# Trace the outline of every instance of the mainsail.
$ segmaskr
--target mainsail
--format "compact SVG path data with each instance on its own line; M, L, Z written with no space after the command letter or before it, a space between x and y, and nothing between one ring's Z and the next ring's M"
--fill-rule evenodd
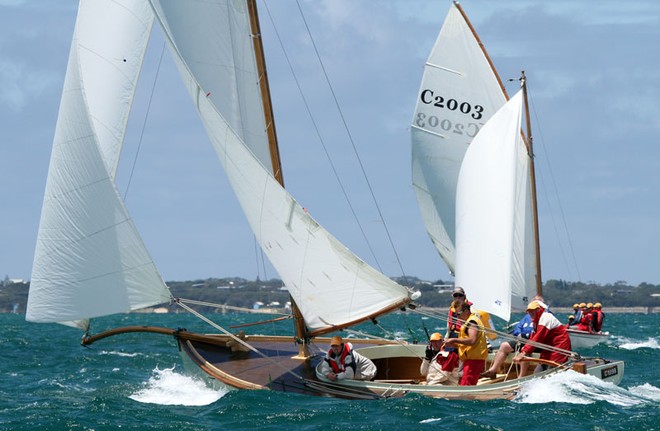
M455 207L457 178L463 157L469 144L485 123L506 101L506 96L500 81L477 37L457 4L453 4L448 14L425 66L411 127L412 153L412 181L424 223L430 238L451 272L455 272Z
M100 0L92 2L81 2L69 59L53 146L36 247L27 308L27 320L39 322L59 322L86 328L88 318L129 311L169 301L170 294L146 249L125 207L114 181L130 108L153 21L153 14L148 4L134 1Z
M257 75L254 56L250 56L247 48L252 45L247 6L243 3L222 0L182 2L170 1L152 1L179 69L214 147L257 240L280 276L302 313L308 327L317 335L397 308L410 300L408 291L358 258L315 221L273 177L270 165L250 141L261 142L267 126L261 109L253 109L258 100L248 101L250 106L226 105L220 99L228 97L258 96L255 92L261 77ZM230 78L231 84L217 82ZM192 32L190 22L196 22ZM195 38L196 34L205 36L201 39Z

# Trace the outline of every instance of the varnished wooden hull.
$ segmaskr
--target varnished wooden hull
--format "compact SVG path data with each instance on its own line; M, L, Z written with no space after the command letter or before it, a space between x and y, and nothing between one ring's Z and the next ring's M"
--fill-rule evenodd
M232 351L227 345L229 336L208 336L208 340L178 338L183 357L204 372L206 376L234 388L272 390L318 396L329 396L345 398L364 399L403 396L410 393L416 393L432 397L451 399L473 399L484 400L513 398L524 382L534 379L543 378L567 369L552 368L544 372L520 378L512 370L507 374L498 374L498 379L481 379L477 386L461 386L423 385L424 377L419 374L420 359L424 354L425 345L398 344L394 342L350 339L356 350L368 357L377 365L378 373L373 381L346 380L333 383L315 371L326 353L316 346L327 347L329 339L315 339L316 345L311 346L312 354L307 360L298 358L298 348L292 337L249 336L246 341L264 355L253 352ZM624 362L615 361L591 360L577 362L573 367L578 371L618 384L623 376Z

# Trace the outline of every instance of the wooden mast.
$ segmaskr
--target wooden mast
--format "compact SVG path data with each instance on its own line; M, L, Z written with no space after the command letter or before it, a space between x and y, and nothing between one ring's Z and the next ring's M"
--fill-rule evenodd
M273 173L276 180L284 187L284 183L274 120L265 60L258 15L257 11L256 0L247 0L247 5L249 14L252 37L260 88L270 153ZM294 300L290 297L292 305L292 313L294 317L294 325L299 348L299 356L305 358L310 356L308 345L309 335L301 312Z
M525 73L523 69L521 77L524 101L525 113L527 128L527 136L525 141L530 161L531 198L533 218L533 224L535 247L536 269L536 288L538 296L542 294L541 260L540 255L540 241L538 217L537 195L536 186L534 157L533 146L533 140L531 130L531 126Z

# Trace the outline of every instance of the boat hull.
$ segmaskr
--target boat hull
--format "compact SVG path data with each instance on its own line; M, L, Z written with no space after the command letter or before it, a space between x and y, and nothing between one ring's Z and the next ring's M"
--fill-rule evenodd
M310 346L311 356L305 359L298 357L298 347L292 337L249 336L244 340L260 352L250 351L232 350L232 340L228 335L208 336L206 340L178 338L180 349L185 361L208 378L211 385L225 385L229 388L271 390L310 395L357 399L367 399L399 397L414 393L436 398L489 400L514 398L522 385L526 382L567 371L567 368L551 368L542 372L518 378L513 366L508 372L504 371L495 379L481 379L476 386L424 385L424 377L418 371L426 346L408 344L382 340L350 340L356 351L369 358L377 365L378 372L373 381L347 380L331 382L320 373L320 367L325 353L315 343ZM619 384L624 374L624 362L594 359L571 362L570 367L579 372L591 375L614 384ZM315 339L319 346L328 346L329 339Z
M609 338L609 332L590 333L590 332L569 328L567 331L570 337L572 349L591 348L601 343L606 342Z

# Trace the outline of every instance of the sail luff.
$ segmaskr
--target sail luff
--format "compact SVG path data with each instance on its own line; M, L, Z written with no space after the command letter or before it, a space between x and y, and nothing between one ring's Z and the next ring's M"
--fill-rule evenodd
M471 32L481 49L491 69L499 84L501 90L507 101L509 98L506 89L503 83L485 46L482 42L479 36L464 10L458 1L454 1L454 3Z
M542 295L542 277L541 266L540 239L538 215L538 207L535 168L531 122L529 110L527 86L527 79L523 70L522 72L522 84L525 114L527 129L527 135L525 141L530 162L530 172L531 200L533 219L534 240L535 250L535 258L536 274L535 278L536 286L536 291L538 295Z
M259 84L261 91L261 96L272 164L273 174L282 187L285 187L279 151L273 110L263 46L260 27L256 0L247 0L255 57L259 80ZM303 315L294 299L290 296L296 339L305 341L308 337L306 326ZM309 356L309 351L307 347L307 343L301 343L299 355L305 357Z
M271 98L267 71L265 59L258 14L256 0L247 0L247 4L249 12L255 56L257 68L265 121L273 170L273 174L280 184L284 187L284 182L274 117Z

